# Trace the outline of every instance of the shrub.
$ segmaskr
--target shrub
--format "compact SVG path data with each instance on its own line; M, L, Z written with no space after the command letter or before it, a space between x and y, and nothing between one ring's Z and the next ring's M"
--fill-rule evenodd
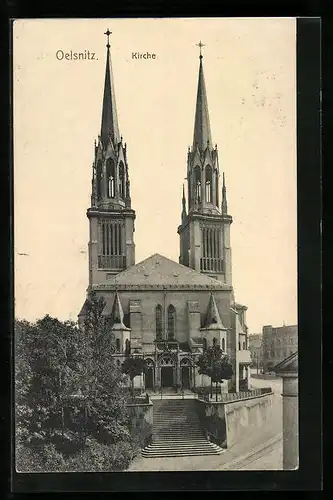
M110 445L104 445L99 443L95 440L87 440L86 446L83 450L69 458L66 462L66 471L87 472L106 472L127 469L133 457L133 447L127 442L121 442Z
M51 444L31 447L18 443L16 447L16 468L17 472L59 472L65 470L65 459L63 455L56 450L55 446Z

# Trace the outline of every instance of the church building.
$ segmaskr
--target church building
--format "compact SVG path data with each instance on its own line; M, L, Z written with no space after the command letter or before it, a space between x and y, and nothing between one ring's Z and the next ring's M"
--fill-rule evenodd
M165 388L177 391L181 389L193 390L210 385L210 378L198 374L196 363L198 355L215 342L228 354L233 366L233 379L223 384L223 390L236 391L248 389L251 358L248 343L248 329L246 323L246 307L235 302L232 280L230 233L232 218L228 211L225 175L220 173L218 149L212 140L200 42L199 70L193 140L187 156L187 189L183 188L181 220L178 229L180 248L179 262L175 262L164 256L156 253L136 265L134 236L136 214L132 206L126 145L120 133L111 63L109 36L108 31L104 92L100 133L96 146L93 166L91 204L87 211L90 229L89 246L89 291L94 290L106 300L103 316L110 317L116 345L118 365L122 362L127 352L145 358L147 370L135 383L145 391L159 392ZM78 315L79 325L84 321L86 302Z

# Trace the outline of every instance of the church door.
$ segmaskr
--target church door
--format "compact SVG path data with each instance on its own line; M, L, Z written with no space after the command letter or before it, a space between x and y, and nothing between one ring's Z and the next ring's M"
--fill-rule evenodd
M164 387L172 387L173 385L173 367L171 366L162 366L161 369L161 386Z
M182 369L182 387L185 389L190 389L190 368L186 366L183 366Z
M145 375L145 388L153 390L154 384L153 368L151 367L149 367Z

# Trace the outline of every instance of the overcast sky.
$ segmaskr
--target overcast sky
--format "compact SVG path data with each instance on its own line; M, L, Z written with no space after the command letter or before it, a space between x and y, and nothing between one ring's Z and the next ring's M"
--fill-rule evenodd
M106 51L104 30L111 29L111 54L120 130L127 145L133 207L137 215L135 236L136 263L157 252L178 262L179 250L178 226L180 222L182 184L186 175L187 147L192 144L199 59L197 43L203 41L204 67L213 143L218 145L220 165L226 176L229 213L234 217L231 231L233 282L237 301L248 305L247 321L251 332L259 332L264 324L297 324L296 150L296 19L233 19L21 20L14 23L14 186L15 208L15 304L17 317L33 320L48 313L61 319L75 319L84 301L88 279L88 222L86 211L90 203L91 179L94 144L100 130ZM56 52L85 52L95 53L94 60L57 60ZM132 51L156 53L156 60L137 60L132 58Z

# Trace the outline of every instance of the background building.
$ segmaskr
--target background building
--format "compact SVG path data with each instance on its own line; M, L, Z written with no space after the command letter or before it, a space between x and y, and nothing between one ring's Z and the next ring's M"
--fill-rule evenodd
M298 350L298 326L294 325L275 327L271 325L263 326L262 344L263 348L263 366L264 372L270 371L272 367L285 359Z
M259 370L261 370L263 366L263 357L262 338L262 334L250 334L249 337L249 349L251 353L251 358L252 362L251 367L256 368Z

